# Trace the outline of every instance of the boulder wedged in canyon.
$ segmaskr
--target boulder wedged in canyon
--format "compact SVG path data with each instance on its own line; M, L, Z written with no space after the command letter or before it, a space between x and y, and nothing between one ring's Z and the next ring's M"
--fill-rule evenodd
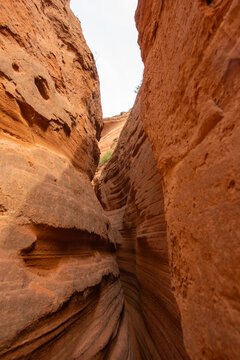
M0 359L13 359L135 359L119 278L119 271L113 252L114 242L108 220L95 196L91 183L99 158L98 141L102 126L102 117L98 77L93 57L84 40L79 22L69 8L69 1L57 0L12 1L2 2L0 13L0 207Z
M183 344L181 325L179 314L174 297L171 290L170 271L168 260L168 251L161 179L148 141L143 130L140 114L140 102L141 94L139 94L134 107L123 129L114 153L102 173L97 189L97 195L102 204L105 211L111 222L118 249L117 256L131 326L135 339L137 353L140 359L188 359Z
M151 144L163 185L164 204L167 227L167 237L173 289L181 315L184 341L187 351L192 359L238 360L240 352L240 274L239 270L240 252L240 155L240 118L239 114L240 94L240 4L238 0L187 1L173 1L139 0L136 18L139 35L139 41L145 66L140 103L140 111L144 129Z

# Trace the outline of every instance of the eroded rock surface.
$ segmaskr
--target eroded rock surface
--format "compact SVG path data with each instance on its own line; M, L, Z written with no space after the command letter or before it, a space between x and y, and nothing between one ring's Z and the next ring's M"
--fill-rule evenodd
M102 156L103 156L110 150L114 149L117 144L121 132L130 114L130 110L129 112L124 112L118 115L112 117L106 118L103 119L103 129L101 134L101 138L99 142L99 147L101 155Z
M103 118L103 129L101 134L101 138L99 142L100 155L100 159L99 164L94 177L93 183L95 190L97 189L99 180L101 176L101 174L107 163L111 157L117 145L119 138L121 132L130 114L130 110L129 112L124 112L118 115L108 118Z
M118 248L118 259L123 287L126 298L126 302L130 315L130 323L134 334L137 352L139 359L188 359L183 344L180 318L174 297L171 290L170 273L168 258L168 251L161 179L148 141L144 132L140 116L140 103L141 93L138 98L126 124L123 129L116 150L103 171L97 193L100 200L111 222Z
M192 359L239 359L240 349L240 284L239 280L240 228L239 224L240 214L240 118L239 114L240 94L240 5L239 0L205 1L173 1L140 0L136 16L140 44L145 67L140 108L144 128L150 141L160 174L163 180L163 189L169 254L174 291L181 314L185 346Z
M117 263L112 253L113 240L108 220L95 196L91 183L99 158L98 140L102 126L98 77L92 55L87 46L83 37L80 24L70 10L68 1L58 0L10 1L2 2L0 13L0 219L0 359L103 359L135 359L125 310Z

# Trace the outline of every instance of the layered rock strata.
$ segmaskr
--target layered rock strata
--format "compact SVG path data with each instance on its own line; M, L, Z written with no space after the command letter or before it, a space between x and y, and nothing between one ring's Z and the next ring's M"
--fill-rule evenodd
M180 316L171 290L170 273L168 258L168 250L161 178L158 172L149 142L143 130L140 114L140 105L141 93L138 98L126 124L123 129L116 149L102 173L97 194L111 222L118 248L117 256L121 274L121 279L126 299L126 305L130 315L130 323L134 334L137 353L140 359L188 359L183 344Z
M98 144L102 125L98 77L92 55L87 46L83 37L80 24L70 10L68 1L59 0L43 1L10 1L2 2L0 13L0 198L0 359L103 359L135 359L119 278L119 270L110 245L113 241L109 221L96 198L91 183L99 158Z
M167 239L174 292L181 314L185 346L192 359L239 359L240 349L240 284L239 280L240 228L239 222L240 216L240 118L239 114L240 94L240 7L239 0L187 1L173 1L139 0L136 18L139 35L139 41L145 66L140 105L141 117L145 131L151 144L163 185L164 204L167 227Z

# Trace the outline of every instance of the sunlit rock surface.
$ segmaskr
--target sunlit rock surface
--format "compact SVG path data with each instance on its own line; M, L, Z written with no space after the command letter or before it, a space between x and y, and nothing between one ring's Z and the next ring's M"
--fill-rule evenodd
M121 114L111 117L103 119L103 128L100 139L99 143L100 155L100 159L93 181L94 188L95 190L98 186L99 179L103 170L107 164L113 153L117 145L119 138L121 132L130 114L130 110L129 112L122 112Z
M101 156L104 156L109 150L113 150L116 146L119 139L120 134L130 114L130 110L129 112L123 112L120 114L112 117L106 118L103 119L103 129L101 134L101 138L99 142L99 147L101 154Z

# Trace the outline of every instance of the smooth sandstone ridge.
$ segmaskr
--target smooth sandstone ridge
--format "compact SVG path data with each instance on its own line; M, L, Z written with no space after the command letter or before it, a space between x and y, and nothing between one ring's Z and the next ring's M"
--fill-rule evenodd
M9 360L16 359L135 359L119 276L119 271L113 252L114 242L108 220L94 193L91 183L99 158L98 141L102 126L102 118L98 77L93 57L84 40L79 22L70 10L68 1L54 0L14 1L1 2L0 15L0 213L0 358Z

